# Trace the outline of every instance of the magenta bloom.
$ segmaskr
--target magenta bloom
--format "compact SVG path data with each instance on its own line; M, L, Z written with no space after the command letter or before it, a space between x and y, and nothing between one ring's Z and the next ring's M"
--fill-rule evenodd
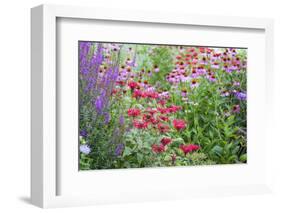
M240 111L240 105L234 105L232 109L233 112L235 113L239 113Z
M201 147L199 146L194 144L190 144L188 145L180 145L180 147L179 148L183 151L185 155L191 152L196 151Z
M163 144L157 145L159 144L153 144L152 146L152 150L153 152L158 154L161 153L165 151L165 146Z
M184 120L180 119L175 119L174 121L173 119L173 124L174 128L178 130L182 130L186 128L186 122Z

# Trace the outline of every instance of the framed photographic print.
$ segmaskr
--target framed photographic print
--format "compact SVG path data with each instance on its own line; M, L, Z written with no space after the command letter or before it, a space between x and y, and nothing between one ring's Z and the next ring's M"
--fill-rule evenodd
M137 11L119 11L113 10L106 14L96 8L43 5L32 9L32 129L31 196L33 204L42 207L85 205L104 203L133 202L148 200L159 200L218 195L248 194L270 192L271 169L270 160L270 125L272 101L270 92L272 87L273 69L272 55L273 51L273 27L272 20L266 19L209 16L181 14L166 14Z

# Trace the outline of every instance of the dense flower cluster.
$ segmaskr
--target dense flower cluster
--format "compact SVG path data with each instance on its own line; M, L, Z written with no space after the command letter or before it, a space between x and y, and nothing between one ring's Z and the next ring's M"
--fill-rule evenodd
M201 147L199 146L194 144L191 144L187 145L180 145L180 149L184 152L185 155L191 152L196 151Z
M184 120L180 119L175 119L173 122L174 127L178 130L182 130L186 128L186 122Z
M188 165L193 163L204 162L224 163L229 159L233 162L239 162L241 156L246 154L246 103L247 99L246 82L247 55L245 50L234 48L220 48L160 45L146 45L91 42L79 42L79 116L80 154L82 154L80 165L82 169L122 168L135 167L143 167L159 165ZM233 150L228 152L236 155L224 157L224 153L218 153L227 143ZM193 155L198 157L201 161L190 159Z

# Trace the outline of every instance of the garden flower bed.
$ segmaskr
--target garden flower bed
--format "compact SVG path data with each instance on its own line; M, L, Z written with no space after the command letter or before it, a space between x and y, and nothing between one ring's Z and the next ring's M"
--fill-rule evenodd
M202 165L246 163L247 143L246 137L247 129L246 115L247 105L246 81L247 55L247 49L229 48L195 47L189 46L106 43L79 41L79 118L80 170L156 167Z

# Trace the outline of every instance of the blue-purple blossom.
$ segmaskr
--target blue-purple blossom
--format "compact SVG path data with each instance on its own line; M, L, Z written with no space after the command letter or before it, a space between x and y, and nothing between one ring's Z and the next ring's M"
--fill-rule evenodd
M81 72L83 75L87 75L89 72L88 68L85 67L81 69Z
M122 114L119 118L119 122L122 127L124 124L124 116Z
M80 136L87 137L88 135L88 134L87 130L83 129L81 130L80 131Z
M83 145L80 145L80 152L87 155L88 154L91 152L91 147L90 149L89 145L85 144L81 144Z
M119 143L116 147L115 150L114 154L116 155L114 156L118 156L122 154L124 148L124 144L123 143Z
M95 101L95 107L98 114L101 114L103 106L102 98L99 96Z
M242 92L236 92L235 95L236 98L240 100L246 100L247 98L247 97L246 93Z
M110 122L111 118L110 113L106 112L104 116L104 123L107 124Z

